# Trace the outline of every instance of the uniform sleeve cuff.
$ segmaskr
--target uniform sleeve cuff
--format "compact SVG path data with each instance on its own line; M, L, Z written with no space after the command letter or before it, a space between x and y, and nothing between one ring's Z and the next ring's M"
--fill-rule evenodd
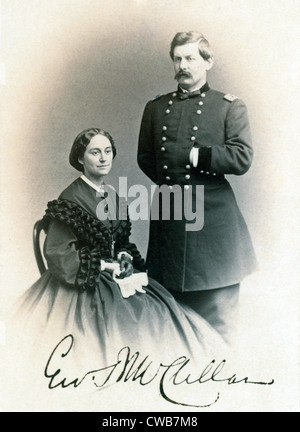
M212 148L210 147L200 147L199 149L199 153L198 160L197 169L202 170L209 170L211 166Z

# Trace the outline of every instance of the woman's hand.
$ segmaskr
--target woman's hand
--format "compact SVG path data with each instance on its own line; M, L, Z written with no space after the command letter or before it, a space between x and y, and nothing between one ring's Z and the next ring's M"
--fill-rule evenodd
M120 273L117 277L121 279L131 276L133 274L134 270L132 263L132 258L128 253L124 252L125 253L120 253L118 256L118 260L120 267Z

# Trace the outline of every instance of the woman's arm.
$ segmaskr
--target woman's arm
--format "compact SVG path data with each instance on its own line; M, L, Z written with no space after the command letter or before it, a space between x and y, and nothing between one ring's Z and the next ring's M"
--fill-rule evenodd
M46 258L49 270L57 279L66 284L83 290L88 289L93 289L97 282L101 272L101 257L99 249L91 249L86 246L79 248L78 241L76 236L68 225L59 221L53 220L49 226L44 247L44 254Z
M131 227L131 223L128 216L127 220L123 227L123 232L118 235L117 241L115 247L115 251L116 257L119 262L123 258L124 262L123 264L126 265L126 262L131 262L134 268L140 271L145 271L145 262L140 253L136 245L130 242ZM122 262L120 266L122 267Z

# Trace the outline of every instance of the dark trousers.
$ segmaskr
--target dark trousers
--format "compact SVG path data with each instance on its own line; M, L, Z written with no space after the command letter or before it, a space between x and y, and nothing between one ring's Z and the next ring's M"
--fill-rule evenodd
M233 343L236 327L238 315L238 308L240 284L237 284L212 290L181 292L171 291L175 299L186 304L194 310L206 320L211 326L217 330L228 344Z

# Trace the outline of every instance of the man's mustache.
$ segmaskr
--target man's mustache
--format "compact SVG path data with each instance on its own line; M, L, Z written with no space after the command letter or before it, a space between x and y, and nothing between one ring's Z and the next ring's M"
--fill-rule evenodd
M187 77L191 78L192 76L193 75L189 72L185 71L178 71L175 75L175 77L173 78L177 79L181 77Z

